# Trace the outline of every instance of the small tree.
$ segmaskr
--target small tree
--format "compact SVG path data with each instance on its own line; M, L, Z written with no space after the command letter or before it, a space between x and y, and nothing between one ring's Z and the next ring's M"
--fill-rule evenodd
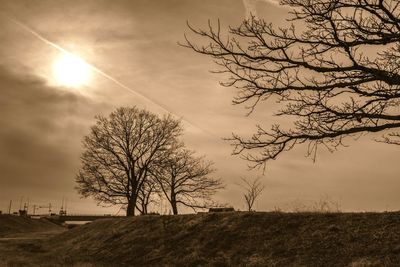
M230 78L222 84L238 88L238 96L233 100L235 104L247 103L252 110L261 103L271 98L281 106L276 115L286 117L293 123L290 127L283 127L277 123L271 125L270 131L260 126L257 131L250 139L234 135L232 141L235 147L234 153L242 155L255 166L259 166L302 143L308 143L308 155L315 157L319 145L333 151L342 144L345 137L374 132L382 132L384 137L380 141L393 144L400 144L400 114L398 108L400 104L400 22L400 6L398 0L283 0L280 2L293 8L289 20L301 25L301 31L293 25L285 28L274 27L269 23L252 17L237 27L229 27L229 36L222 34L219 25L214 28L211 24L207 30L190 30L210 42L206 46L198 45L187 39L185 45L197 52L212 57L221 68L220 72L229 74Z
M265 188L265 186L261 183L260 178L260 177L257 178L252 181L250 179L244 178L242 177L241 179L243 183L242 186L245 190L243 194L246 203L247 209L248 211L252 211L253 206L258 197L259 197Z
M84 197L93 197L101 205L116 205L121 204L127 207L127 216L134 215L137 204L138 196L148 180L151 168L156 168L157 163L167 155L176 142L181 133L180 121L174 119L170 116L159 117L147 111L134 108L119 108L107 117L97 116L96 124L92 126L90 132L83 140L84 151L81 157L82 166L76 177L77 190Z
M172 208L173 214L178 214L178 206L179 204L196 210L196 208L206 208L212 205L211 200L211 196L215 194L217 190L223 188L221 181L210 176L214 171L211 161L205 161L203 157L195 157L194 152L181 148L170 155L164 162L162 166L155 175L156 178L159 182L160 187L166 198L169 202Z
M161 193L160 190L158 182L152 177L149 177L140 189L138 193L138 199L136 207L139 212L143 215L148 214L148 208L151 203L156 203L156 199L154 197L155 195L159 195Z

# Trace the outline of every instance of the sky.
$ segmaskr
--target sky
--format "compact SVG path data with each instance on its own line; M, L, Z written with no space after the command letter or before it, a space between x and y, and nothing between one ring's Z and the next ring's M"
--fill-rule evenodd
M234 132L249 137L259 123L267 128L274 123L273 113L277 111L274 103L262 102L249 117L244 106L232 105L236 90L218 85L225 77L209 72L218 68L211 60L177 44L184 41L184 33L195 39L187 28L186 21L197 28L206 28L209 19L214 24L219 19L224 30L230 25L236 26L251 13L273 24L283 24L289 10L273 1L251 0L115 0L111 1L93 0L16 0L12 1L0 0L2 8L0 14L0 159L0 210L7 211L11 199L13 210L18 210L21 201L44 206L51 202L55 213L59 209L63 198L68 198L68 208L70 213L113 213L119 210L114 207L108 208L98 207L92 199L81 199L74 189L74 177L80 165L81 141L95 121L94 116L98 114L106 115L120 106L137 106L158 114L172 113L183 120L185 128L184 138L187 147L215 162L216 174L227 186L216 195L216 200L239 209L244 209L243 189L238 185L241 177L260 177L266 188L254 208L266 211L277 209L289 210L312 205L322 199L329 199L339 204L343 211L369 211L398 210L400 206L400 165L396 163L399 147L374 142L372 135L346 140L346 146L333 153L320 150L316 162L305 157L306 147L300 146L268 163L264 174L261 170L249 171L246 161L231 155L232 149L229 142L221 140ZM72 88L59 83L54 74L54 65L64 52L68 51L84 59L91 67L88 79L83 85Z

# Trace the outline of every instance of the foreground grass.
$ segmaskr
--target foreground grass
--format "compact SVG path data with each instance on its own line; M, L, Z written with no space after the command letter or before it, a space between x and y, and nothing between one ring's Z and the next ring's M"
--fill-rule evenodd
M25 251L36 263L50 266L59 265L89 264L93 266L298 266L400 266L400 213L258 213L236 212L237 213L206 214L171 216L144 216L129 218L99 220L34 243L39 247L36 252Z

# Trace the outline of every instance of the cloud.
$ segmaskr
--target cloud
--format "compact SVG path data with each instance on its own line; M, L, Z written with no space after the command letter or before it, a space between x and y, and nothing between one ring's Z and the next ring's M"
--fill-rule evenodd
M245 9L245 13L246 19L248 19L252 16L258 17L257 11L256 8L256 4L257 0L243 0L243 2Z
M80 140L87 130L91 123L98 104L74 92L48 86L45 82L35 77L15 73L0 65L0 152L0 190L0 194L4 199L10 192L30 192L31 196L38 195L46 188L51 190L56 194L73 190L73 180L76 167L79 163L80 145Z
M272 4L280 7L279 0L243 0L243 2L245 9L245 13L246 19L248 19L252 16L258 17L256 5L257 3L262 2Z

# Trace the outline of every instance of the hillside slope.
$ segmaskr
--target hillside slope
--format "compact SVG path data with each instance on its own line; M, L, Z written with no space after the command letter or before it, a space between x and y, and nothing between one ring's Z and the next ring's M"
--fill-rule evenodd
M257 213L237 212L232 213L167 216L144 216L129 218L100 220L68 231L50 240L47 247L56 255L63 255L63 259L72 262L100 262L107 265L124 266L208 266L400 266L400 213L334 213L330 214L300 213Z
M27 217L8 215L0 215L0 237L3 237L21 233L27 233L47 231L56 230L63 228L45 219L32 219Z

